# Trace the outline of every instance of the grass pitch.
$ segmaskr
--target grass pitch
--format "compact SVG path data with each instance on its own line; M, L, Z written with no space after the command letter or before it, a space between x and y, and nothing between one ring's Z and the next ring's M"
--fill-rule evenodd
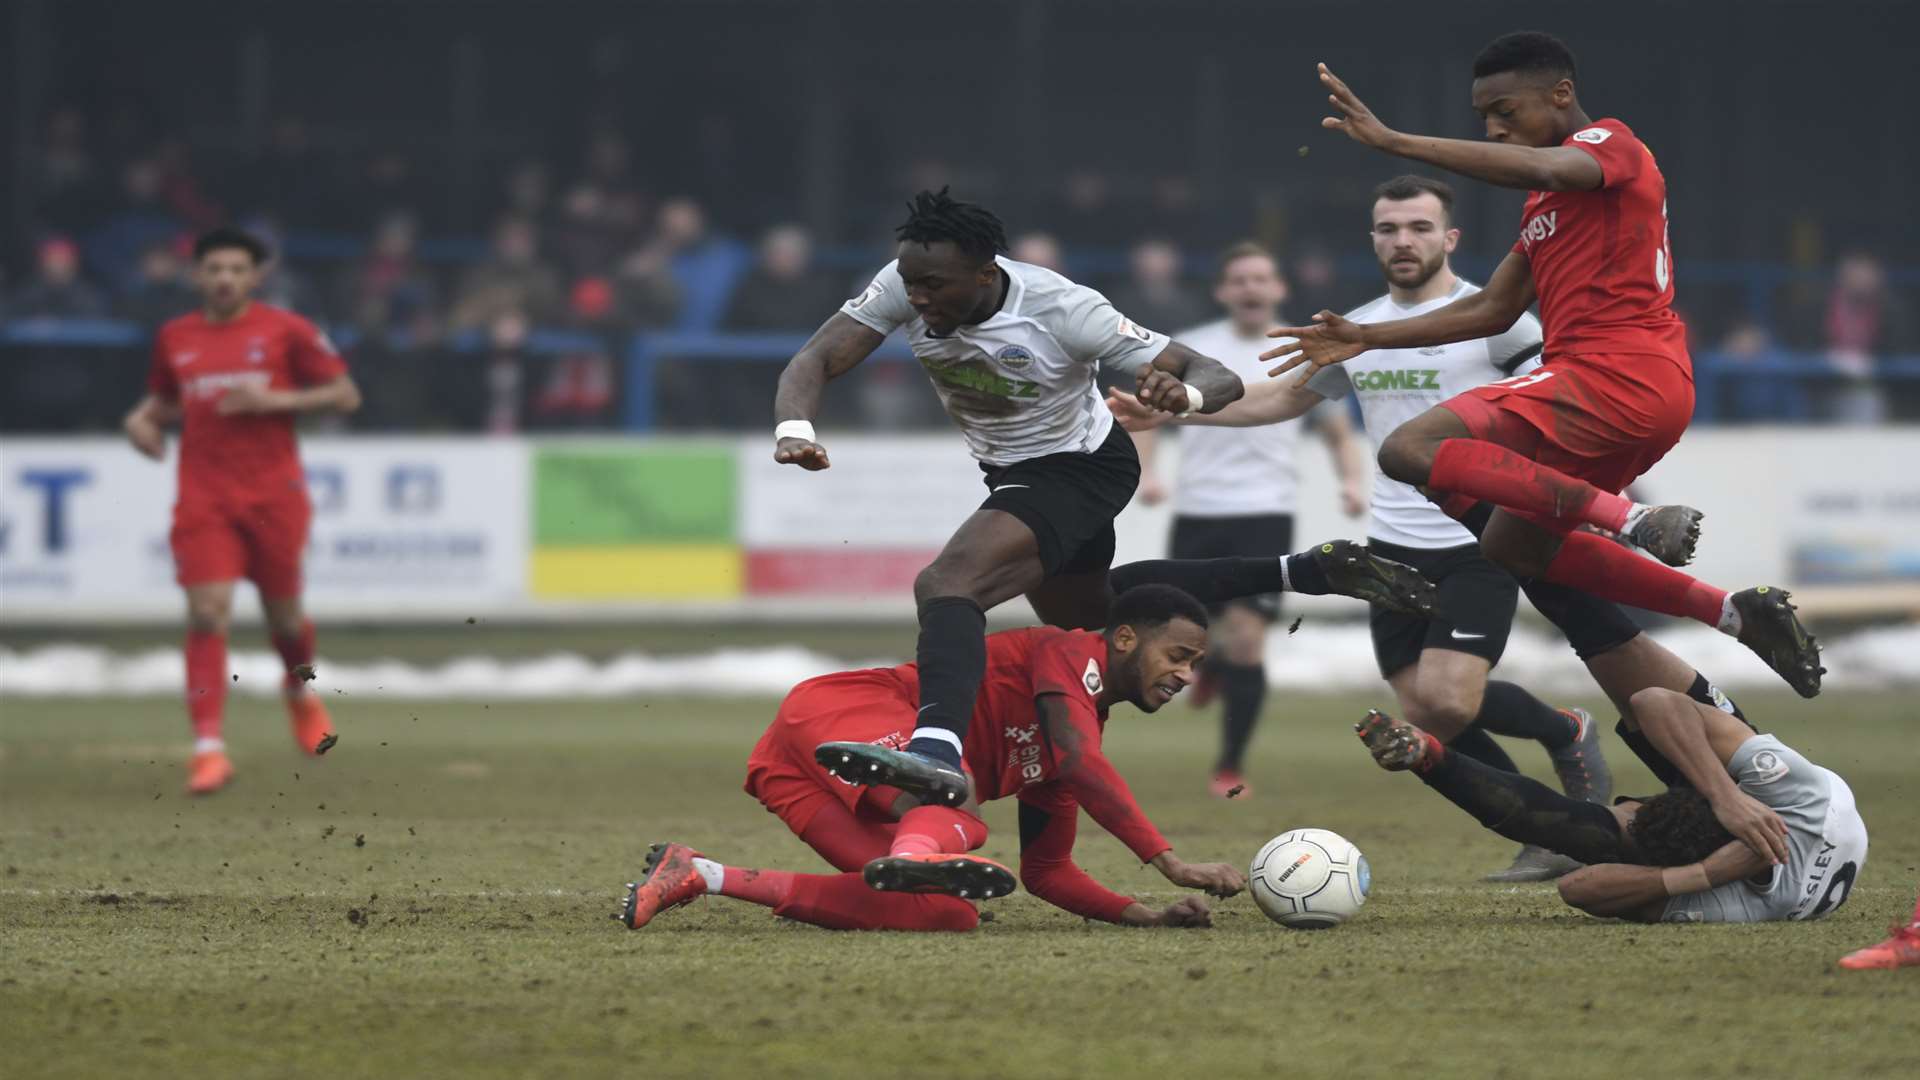
M1371 857L1375 894L1358 920L1332 933L1291 932L1268 923L1244 895L1220 906L1213 931L1128 930L1084 923L1021 894L990 905L995 919L973 935L842 934L778 922L761 909L715 898L668 914L647 931L627 932L608 918L652 839L683 839L721 860L811 871L822 865L739 789L745 756L774 703L669 701L499 706L332 700L343 740L324 760L296 756L275 705L239 699L229 726L240 777L227 793L192 802L180 794L185 724L174 701L0 702L0 1070L11 1076L539 1076L622 1073L649 1076L1071 1076L1908 1077L1920 1075L1920 972L1838 973L1832 962L1908 911L1920 873L1920 791L1912 718L1902 698L1832 695L1813 703L1749 694L1743 703L1760 724L1849 778L1872 833L1872 858L1850 902L1822 923L1747 927L1641 926L1600 922L1563 909L1548 886L1498 887L1475 881L1513 850L1409 778L1376 771L1348 731L1368 700L1295 696L1273 704L1255 745L1252 798L1220 803L1203 791L1216 721L1176 705L1155 718L1118 710L1108 744L1145 805L1185 857L1241 861L1282 829L1310 824L1343 832ZM1111 886L1165 902L1176 892L1083 820L1080 860ZM990 856L1016 858L1010 804L989 806ZM1650 777L1609 739L1622 790L1652 790ZM1546 775L1537 749L1513 747L1524 767Z

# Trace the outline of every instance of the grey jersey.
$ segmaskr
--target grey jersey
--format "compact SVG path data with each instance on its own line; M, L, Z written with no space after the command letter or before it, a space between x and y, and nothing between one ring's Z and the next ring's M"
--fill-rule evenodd
M1377 447L1397 427L1459 393L1523 372L1536 363L1543 343L1541 325L1532 314L1524 312L1509 330L1491 337L1420 348L1368 350L1342 364L1324 367L1309 380L1308 388L1328 398L1342 398L1357 389L1364 427ZM1413 487L1376 470L1371 499L1370 537L1418 549L1444 549L1476 543L1476 537ZM1386 294L1346 315L1356 323L1386 322L1421 316L1479 291L1479 286L1463 279L1444 297L1405 307Z
M909 304L896 260L882 269L865 291L845 304L840 312L885 335L904 326L909 346L926 371L947 411L964 434L973 456L985 464L1004 465L1061 452L1090 452L1102 445L1114 422L1096 382L1097 368L1102 363L1131 372L1154 359L1170 343L1167 336L1138 326L1120 314L1100 293L1043 268L997 256L996 261L1010 281L1002 308L979 325L962 325L947 337L934 336Z
M1741 791L1774 810L1788 826L1789 859L1785 865L1773 867L1766 881L1734 881L1706 891L1670 898L1663 912L1663 922L1754 922L1810 919L1825 916L1846 901L1866 863L1868 836L1849 787L1836 773L1814 764L1770 734L1747 738L1727 764Z

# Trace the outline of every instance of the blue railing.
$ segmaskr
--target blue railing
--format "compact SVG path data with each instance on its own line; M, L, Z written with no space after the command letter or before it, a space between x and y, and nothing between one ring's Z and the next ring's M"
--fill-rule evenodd
M1844 376L1821 354L1775 349L1753 357L1714 351L1695 355L1696 420L1709 423L1726 420L1804 420L1813 417L1809 387L1844 383ZM634 334L624 345L624 428L640 433L656 426L658 374L663 364L717 362L784 363L806 342L806 333L659 332ZM0 324L0 347L52 347L139 348L151 335L136 324L114 320L17 319ZM601 335L576 330L548 329L531 332L526 348L540 354L608 351L612 343ZM1920 385L1920 356L1899 356L1876 360L1873 370L1876 381L1889 386ZM484 333L470 330L444 340L443 345L457 353L479 352L487 346ZM873 355L880 362L905 362L913 358L903 342L894 336ZM333 335L343 349L351 349L360 335L345 327ZM402 348L408 343L392 339L389 343Z

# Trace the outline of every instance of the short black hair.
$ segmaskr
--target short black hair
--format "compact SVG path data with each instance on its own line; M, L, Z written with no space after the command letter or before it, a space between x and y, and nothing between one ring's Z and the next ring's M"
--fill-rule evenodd
M1402 201L1412 199L1424 194L1432 194L1440 203L1447 220L1451 222L1455 195L1451 186L1439 179L1413 174L1405 174L1380 183L1373 191L1374 200Z
M196 239L193 250L196 262L216 250L242 250L248 254L256 266L265 264L270 258L270 250L264 242L251 233L238 228L223 226L205 232Z
M928 245L941 241L952 242L958 250L982 263L1009 249L1004 226L996 215L980 206L950 198L948 186L937 192L921 191L909 202L909 218L895 230L897 240Z
M1576 73L1575 57L1567 45L1553 35L1536 31L1523 31L1503 35L1489 44L1476 56L1472 70L1473 78L1478 79L1506 72L1537 73L1547 75L1555 81L1574 78Z
M1678 787L1643 801L1628 827L1628 836L1648 865L1667 867L1688 865L1700 861L1735 839L1719 822L1710 803L1702 793L1692 787Z
M1234 263L1245 258L1259 257L1269 260L1277 270L1280 262L1271 249L1254 240L1242 240L1226 248L1219 257L1217 264L1217 275L1223 279L1228 268Z
M1208 626L1208 615L1205 607L1192 595L1174 586L1163 584L1143 584L1128 589L1117 598L1110 607L1107 621L1109 629L1127 624L1142 633L1162 627L1176 619L1185 619L1205 630Z

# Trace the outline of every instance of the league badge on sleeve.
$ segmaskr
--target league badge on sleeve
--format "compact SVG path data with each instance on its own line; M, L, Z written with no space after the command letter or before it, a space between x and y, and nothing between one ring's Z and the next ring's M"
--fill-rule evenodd
M848 305L850 309L859 309L880 295L884 289L880 281L876 280L869 284L861 294L850 301Z
M1097 696L1103 691L1103 682L1098 664L1095 659L1089 658L1083 677L1083 685L1090 695Z
M1575 132L1571 138L1575 141L1597 145L1605 142L1613 133L1605 128L1594 127Z
M1151 331L1137 325L1123 316L1120 321L1118 330L1122 335L1131 337L1144 343L1151 343L1153 335Z

